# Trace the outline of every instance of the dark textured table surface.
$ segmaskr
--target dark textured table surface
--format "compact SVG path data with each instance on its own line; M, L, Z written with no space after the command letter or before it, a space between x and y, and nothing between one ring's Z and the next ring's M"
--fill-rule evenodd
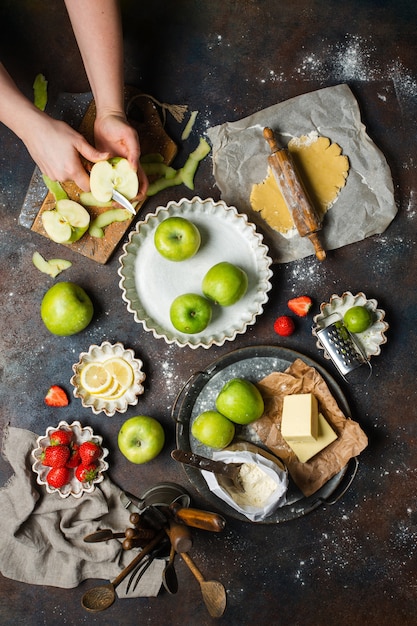
M356 419L369 437L369 446L359 458L359 470L350 488L336 504L321 507L303 517L279 525L254 525L229 518L223 534L197 533L192 554L206 577L222 581L227 590L228 606L222 622L236 626L260 623L318 626L417 624L416 366L417 256L416 152L417 60L417 9L414 0L347 0L341 3L310 0L279 2L272 0L154 2L150 4L122 1L125 21L126 81L165 102L182 103L199 112L193 137L216 124L239 119L271 105L326 86L347 83L355 94L369 135L384 153L392 172L398 214L385 233L331 252L321 265L313 255L301 261L273 267L272 289L263 314L235 342L204 350L181 349L154 338L126 310L118 283L119 250L104 267L65 249L65 255L74 265L62 276L83 286L95 300L95 317L87 330L68 339L49 335L39 317L39 304L51 281L32 266L31 257L36 249L48 258L62 256L60 247L19 225L18 218L34 167L24 147L8 130L1 126L0 179L0 283L1 297L0 382L1 428L8 422L43 434L55 413L44 406L43 397L51 381L59 381L70 391L71 366L92 343L121 341L142 357L147 376L145 394L123 417L97 417L75 400L59 412L59 419L77 419L101 432L110 450L110 477L119 485L136 493L167 477L189 487L195 506L206 506L169 453L175 445L175 429L169 413L176 396L190 375L236 348L258 345L285 346L313 358L338 379ZM92 580L71 591L28 585L1 577L0 623L5 624L211 624L198 584L182 561L177 561L180 590L174 597L162 591L157 598L119 601L97 617L83 612L79 598ZM373 358L373 376L366 385L351 387L343 382L315 346L311 333L311 318L298 324L297 332L285 341L273 333L273 321L285 310L288 298L307 293L314 298L314 314L320 303L347 290L376 298L390 325L380 356ZM29 97L34 76L41 71L48 77L51 105L59 92L85 92L89 90L62 3L2 0L0 14L2 27L1 58ZM133 466L117 451L116 436L123 419L140 411L161 419L167 434L166 448L156 460L142 467ZM219 197L208 158L198 170L195 192L201 197ZM173 199L194 195L183 188L173 188L146 202L142 215ZM182 162L189 145L182 147L180 126L170 119L166 128L179 145L178 164ZM8 463L0 459L1 485L12 475Z

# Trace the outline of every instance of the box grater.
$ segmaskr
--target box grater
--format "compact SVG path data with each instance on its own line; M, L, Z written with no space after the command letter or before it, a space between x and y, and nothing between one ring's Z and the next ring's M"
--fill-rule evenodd
M343 324L340 320L325 327L317 332L317 337L325 350L344 379L348 382L355 384L361 382L366 382L372 373L372 367L367 357L354 337ZM364 381L362 375L363 370L361 370L360 375L355 371L363 365L367 365L369 370L368 375Z

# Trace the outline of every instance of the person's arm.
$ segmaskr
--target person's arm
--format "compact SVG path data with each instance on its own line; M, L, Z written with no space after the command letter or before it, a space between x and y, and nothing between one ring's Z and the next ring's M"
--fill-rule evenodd
M117 0L65 0L66 6L81 54L96 106L95 138L97 147L110 153L115 156L122 156L128 159L131 165L138 173L141 195L145 194L147 187L147 180L139 164L140 150L137 132L127 123L124 106L123 47L121 17Z
M78 186L85 190L89 190L89 177L82 165L80 159L80 154L90 161L96 161L108 158L109 154L95 149L78 133L65 123L51 118L45 113L36 108L34 104L20 92L4 66L0 62L0 121L13 131L25 144L30 154L42 172L52 179L61 181L74 180Z

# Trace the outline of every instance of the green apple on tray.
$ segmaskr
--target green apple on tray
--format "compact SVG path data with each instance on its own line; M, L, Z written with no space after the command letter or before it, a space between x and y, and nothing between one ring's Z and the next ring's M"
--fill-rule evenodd
M256 385L247 379L239 378L233 378L226 382L222 387L215 400L215 410L208 410L201 413L194 421L191 428L192 435L203 444L216 449L221 449L229 445L234 438L236 425L248 425L260 418L264 411L264 401L260 392Z

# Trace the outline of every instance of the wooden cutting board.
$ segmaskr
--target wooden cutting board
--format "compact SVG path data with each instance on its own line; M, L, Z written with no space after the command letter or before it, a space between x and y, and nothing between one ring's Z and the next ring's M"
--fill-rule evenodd
M164 130L157 108L151 99L134 88L128 87L125 94L126 107L129 111L129 122L135 127L139 134L142 156L158 153L162 155L165 164L170 165L177 152L177 147ZM87 231L79 241L70 244L61 244L99 263L104 264L108 261L122 238L135 218L133 217L123 222L115 222L107 227L103 238L91 237ZM94 100L89 105L83 119L79 130L91 144L94 144L94 136L93 129L96 111ZM45 188L45 197L32 225L31 230L48 237L43 227L41 217L44 210L51 210L55 205L54 196ZM73 182L61 183L70 199L78 202L81 189ZM92 220L105 209L97 207L88 207ZM137 213L146 199L136 206Z

